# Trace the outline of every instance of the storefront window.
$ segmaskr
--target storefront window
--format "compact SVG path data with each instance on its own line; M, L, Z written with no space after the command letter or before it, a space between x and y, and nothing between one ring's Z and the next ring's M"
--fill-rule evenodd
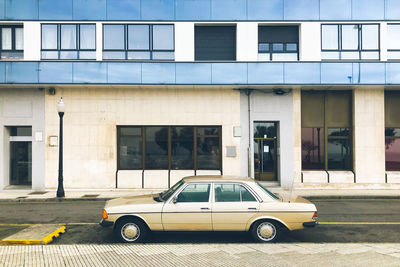
M400 117L398 113L398 108L400 104L400 92L396 91L385 91L385 159L386 171L400 171Z

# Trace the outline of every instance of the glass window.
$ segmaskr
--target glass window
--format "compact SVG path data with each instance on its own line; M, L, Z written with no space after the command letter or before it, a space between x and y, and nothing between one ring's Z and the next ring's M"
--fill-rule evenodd
M15 28L15 49L18 50L23 50L24 48L24 43L23 32L23 28Z
M387 42L388 50L388 59L400 59L400 24L388 24L387 26L388 44Z
M259 49L258 60L269 61L271 60L276 61L298 61L298 54L299 30L298 26L259 26L258 29Z
M8 25L0 25L0 59L19 59L23 58L23 51L24 47L23 38L23 30L22 26Z
M195 26L195 60L236 60L236 26L205 26Z
M245 187L241 186L240 185L241 198L242 202L249 202L256 201L256 199L254 197Z
M337 50L339 45L338 38L338 25L322 25L322 37L323 35L322 42L322 49L331 50Z
M128 49L131 50L149 50L150 41L149 34L149 25L128 25Z
M319 170L325 168L325 141L324 128L320 127L316 128L302 128L301 132L302 146L302 170Z
M362 49L365 50L378 50L379 48L379 30L378 25L362 25Z
M220 160L221 156L220 152L219 133L219 129L216 127L198 127L197 130L197 169L216 170L220 170Z
M76 25L72 24L71 25L67 24L63 25L61 25L61 50L69 50L67 49L75 50L76 48Z
M42 50L45 49L56 49L58 48L57 43L57 25L55 24L53 25L42 25Z
M171 25L153 25L153 50L174 50L174 39L173 26Z
M168 127L146 127L145 129L146 135L145 151L146 149L145 167L147 169L168 169Z
M215 184L215 202L239 202L241 201L240 186L236 184Z
M185 187L186 188L182 190L177 197L177 202L209 202L209 200L210 184L189 184L189 185Z
M327 148L328 154L328 169L333 170L349 170L351 167L351 153L350 145L351 145L349 137L350 137L348 128L328 128L328 144Z
M386 171L400 171L400 116L398 115L400 103L400 91L385 91L385 159Z
M193 127L171 127L171 156L172 164L171 169L194 169L194 132Z
M80 28L80 49L85 50L87 49L90 50L96 49L96 34L95 25L82 25L81 23Z
M124 40L125 36L124 35L124 25L104 25L103 32L103 37L104 41L103 45L103 49L117 50L120 49L122 50L125 49Z
M260 43L259 46L259 52L263 52L271 50L270 49L269 43Z
M12 29L10 28L3 28L2 31L2 49L5 50L11 50L12 48Z
M118 132L119 136L118 143L119 169L142 169L142 148L143 150L142 141L142 131L141 127L121 127L123 128L118 128Z
M345 50L358 50L358 25L342 25L342 49Z

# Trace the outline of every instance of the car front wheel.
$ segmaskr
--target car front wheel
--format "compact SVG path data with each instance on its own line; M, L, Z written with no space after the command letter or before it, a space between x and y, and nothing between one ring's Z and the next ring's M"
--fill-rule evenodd
M146 226L141 221L132 219L123 219L122 221L118 222L115 229L115 233L120 241L126 243L135 243L142 242L144 241L148 231Z
M276 242L282 234L282 230L281 226L277 223L272 221L261 221L256 223L255 223L253 227L252 228L251 233L255 241L260 242Z

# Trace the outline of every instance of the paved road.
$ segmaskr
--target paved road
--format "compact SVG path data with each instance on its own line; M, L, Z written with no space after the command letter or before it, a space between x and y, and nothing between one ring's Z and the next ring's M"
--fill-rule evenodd
M43 203L33 202L0 202L0 210L2 214L0 217L0 238L20 229L22 227L6 226L1 226L1 224L41 223L92 223L99 222L104 201L64 201L62 202L47 202ZM394 243L400 241L400 225L346 225L339 224L335 225L320 225L314 228L291 232L281 240L285 243L302 242L337 242L341 243L358 242L380 243L385 242ZM319 212L319 218L321 222L400 222L400 200L314 200ZM246 233L158 233L151 236L149 243L212 243L216 244L223 243L253 243ZM67 227L67 233L56 240L53 244L96 244L113 243L112 233L110 228L104 229L97 225L71 225Z

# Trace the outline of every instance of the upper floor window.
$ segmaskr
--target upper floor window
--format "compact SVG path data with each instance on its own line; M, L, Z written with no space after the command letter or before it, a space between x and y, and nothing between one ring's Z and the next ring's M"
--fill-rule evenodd
M236 26L195 26L195 60L236 60Z
M105 24L103 27L103 59L121 59L144 60L174 60L174 25L157 25L135 24Z
M379 24L341 24L337 25L331 24L322 25L322 51L321 58L327 60L366 60L370 59L375 60L379 60Z
M299 52L298 54L299 34L298 26L258 26L258 59L264 61L268 61L272 60L277 61L294 61L298 60Z
M389 59L400 59L400 24L388 24L387 27L388 40L387 47L388 48L387 57Z
M41 50L41 59L96 59L96 31L95 24L41 24L42 31Z
M22 59L23 57L24 42L23 33L23 25L0 25L0 45L1 43L0 52L0 59Z

